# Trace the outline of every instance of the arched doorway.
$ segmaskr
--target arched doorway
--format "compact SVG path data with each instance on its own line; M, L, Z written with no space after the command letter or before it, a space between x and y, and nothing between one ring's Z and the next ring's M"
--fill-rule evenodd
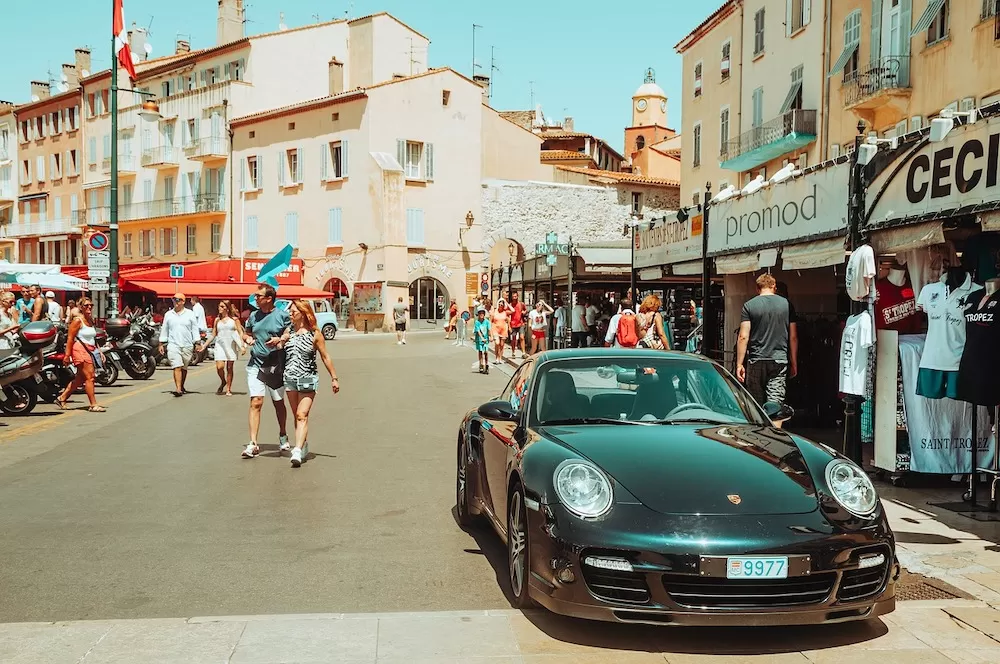
M345 282L339 278L333 277L328 280L322 289L327 292L337 294L332 303L334 313L336 313L340 325L347 327L350 313L350 292Z
M409 285L409 310L413 328L420 328L435 327L445 324L449 301L448 291L441 282L432 277L419 277Z

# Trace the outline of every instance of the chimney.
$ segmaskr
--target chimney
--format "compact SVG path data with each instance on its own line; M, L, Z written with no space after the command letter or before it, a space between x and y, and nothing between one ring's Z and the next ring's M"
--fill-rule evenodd
M344 90L344 79L343 64L334 57L329 62L329 94L332 96L342 93Z
M489 104L490 90L490 77L481 74L473 76L473 81L482 88L483 103Z
M91 75L91 51L86 48L79 48L75 50L75 56L76 72L79 79L84 79Z
M140 62L148 60L149 54L147 51L149 44L147 30L144 28L138 27L134 22L128 32L128 40L131 52L135 62Z
M190 41L183 39L177 39L176 44L175 54L179 55L180 54L189 53L191 50Z
M243 0L218 0L217 41L218 45L234 42L244 38L245 18Z
M66 85L70 89L74 89L79 87L79 74L76 65L72 64L62 64L62 77Z
M38 100L43 100L50 97L50 85L46 80L45 82L39 81L30 81L31 91L31 100L35 101L36 96Z
M574 121L572 117L565 117L563 125L564 130L571 132L574 131Z

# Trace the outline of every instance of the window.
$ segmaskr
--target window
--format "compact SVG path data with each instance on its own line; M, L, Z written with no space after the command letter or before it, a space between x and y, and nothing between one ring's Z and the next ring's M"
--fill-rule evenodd
M47 200L43 198L38 201L39 213L39 221L48 221L47 206Z
M53 135L62 133L61 116L60 111L55 111L51 113L50 120L51 127Z
M721 64L720 62L721 77L723 81L730 79L731 63L731 41L727 41L723 43L721 51Z
M133 254L132 246L133 242L133 234L129 232L122 235L122 254L130 258Z
M406 212L406 234L407 244L413 246L423 246L425 241L424 238L424 213L422 209L410 208Z
M44 182L46 178L45 169L45 157L40 155L36 157L36 162L35 166L36 170L36 177L39 182Z
M763 87L757 87L752 94L752 127L760 127L763 123L763 97L764 91Z
M803 75L804 67L800 64L791 71L791 85L779 113L784 114L791 110L798 110L802 108L803 101L802 99Z
M255 191L260 189L258 157L255 155L247 157L247 176L248 180L247 184L250 186L243 188Z
M288 179L286 181L293 186L302 183L302 171L301 148L290 149L285 151L284 159L285 161L283 165L287 170ZM284 172L282 176L284 179Z
M78 130L79 107L73 107L67 109L66 131L72 132Z
M322 146L323 152L321 167L321 179L324 181L331 181L347 177L347 161L348 149L347 140L327 143Z
M55 153L50 156L51 176L53 180L59 180L63 178L62 157L60 153Z
M99 91L95 96L95 105L94 107L95 115L100 115L104 114L105 99L104 95L104 91Z
M73 177L79 175L79 169L78 152L75 148L67 152L64 167L67 176Z
M30 160L23 160L21 168L21 179L25 185L32 183L31 164Z
M756 56L763 54L765 46L764 40L765 30L765 9L761 8L756 13L754 17L754 49L753 54Z
M221 250L222 230L222 225L218 223L213 223L211 226L211 253L217 253Z
M172 201L174 197L176 189L175 184L176 181L174 176L166 176L164 179L163 196L166 201ZM147 196L147 201L151 201L153 197L152 190L150 187L149 196Z
M245 59L241 59L226 64L224 72L226 80L235 80L240 81L244 80L245 68Z
M97 141L96 137L90 137L88 141L87 160L90 166L96 166L97 160Z
M46 116L39 116L34 119L35 125L35 139L39 140L43 138L47 135L46 129L47 127L47 123Z
M442 90L442 106L449 106L451 92L450 90Z
M693 167L699 167L701 162L701 150L702 128L700 123L696 123L693 128Z
M643 135L639 135L636 139L636 150L639 151L643 150L645 146L645 139Z
M810 0L787 0L787 16L786 16L789 35L793 34L809 24L811 11Z
M245 246L248 251L258 251L258 216L249 216L246 218L245 241Z
M296 212L287 212L285 219L285 241L293 247L298 247L299 243L299 229L298 216Z
M404 171L407 179L419 179L421 176L421 166L423 146L421 143L407 141L405 145L406 150L405 155L405 167Z
M641 192L632 192L631 195L632 203L631 207L632 207L631 213L636 216L642 215L642 196Z
M176 83L174 79L170 79L161 83L161 96L164 98L170 97L175 93L176 89L175 90Z
M140 246L139 248L141 257L146 257L153 256L155 252L154 242L155 238L155 231L153 229L140 231Z
M175 227L173 228L165 228L161 229L161 255L177 255L177 233L178 229Z
M184 133L184 146L189 146L197 142L199 135L199 119L195 118L196 119L189 119L186 124L186 130Z
M20 138L20 142L25 143L31 140L31 126L30 121L24 120L20 122L20 129L19 134Z
M844 82L853 79L857 73L859 61L859 48L861 32L861 10L856 10L846 17L843 27L844 39L843 49L831 69L830 73L831 77L843 70Z
M703 63L699 62L695 64L694 71L694 96L699 98L702 94L702 81Z
M728 106L721 108L720 115L720 147L722 152L725 152L729 140L730 122L730 108Z
M930 45L940 41L948 37L949 19L949 2L946 0L942 3L939 3L940 7L934 16L927 30L927 44ZM934 4L934 0L931 0L927 10L932 10Z
M328 246L335 246L342 245L342 208L333 208L329 210L328 225Z
M186 227L186 254L193 254L197 253L196 245L197 229L197 225L191 224Z
M910 118L910 131L917 131L923 128L923 118L920 116L914 116Z

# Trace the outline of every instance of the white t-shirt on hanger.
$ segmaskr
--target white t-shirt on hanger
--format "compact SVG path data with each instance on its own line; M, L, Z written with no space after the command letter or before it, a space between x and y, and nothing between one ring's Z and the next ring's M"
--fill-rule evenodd
M853 251L847 265L845 280L847 292L852 300L861 301L868 297L872 281L876 274L875 256L872 247L866 244L859 247Z
M875 338L873 321L869 312L866 311L849 317L844 330L841 343L839 389L841 393L864 396L865 390L870 349L875 344Z
M958 371L966 340L965 301L970 293L982 287L972 282L971 276L967 274L965 282L959 287L949 291L947 284L941 281L928 284L920 291L917 301L917 309L925 311L928 317L928 327L926 341L921 357L919 368L943 371Z

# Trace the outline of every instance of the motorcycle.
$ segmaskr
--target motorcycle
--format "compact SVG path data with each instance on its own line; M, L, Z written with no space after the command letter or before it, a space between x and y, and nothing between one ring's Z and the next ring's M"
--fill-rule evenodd
M57 334L55 326L46 320L23 325L18 333L17 346L0 359L0 410L8 414L21 415L30 413L38 402L38 385L44 380L39 373L43 365L43 349L51 345L55 341Z
M119 372L120 358L116 359L112 359L104 350L108 345L108 336L105 330L97 330L96 339L98 347L102 351L104 358L104 362L98 367L95 363L94 378L96 384L106 387L113 385L117 380L119 376Z
M108 360L113 363L117 369L125 371L133 380L146 380L154 375L157 365L152 348L144 342L140 326L123 319L110 319L105 326L109 340L103 349Z
M207 339L207 332L201 332L199 341L195 344L195 349L192 356L191 366L196 366L206 359L208 352L208 348L206 343Z
M43 364L40 374L43 380L37 385L39 398L46 403L55 403L62 392L75 378L77 370L73 364L64 364L65 330L61 330L56 344L43 354Z
M153 358L154 368L162 364L166 359L165 353L160 353L159 334L159 326L153 323L151 314L147 312L134 317L132 324L132 332L131 339L137 343L145 345L149 350L149 355Z

